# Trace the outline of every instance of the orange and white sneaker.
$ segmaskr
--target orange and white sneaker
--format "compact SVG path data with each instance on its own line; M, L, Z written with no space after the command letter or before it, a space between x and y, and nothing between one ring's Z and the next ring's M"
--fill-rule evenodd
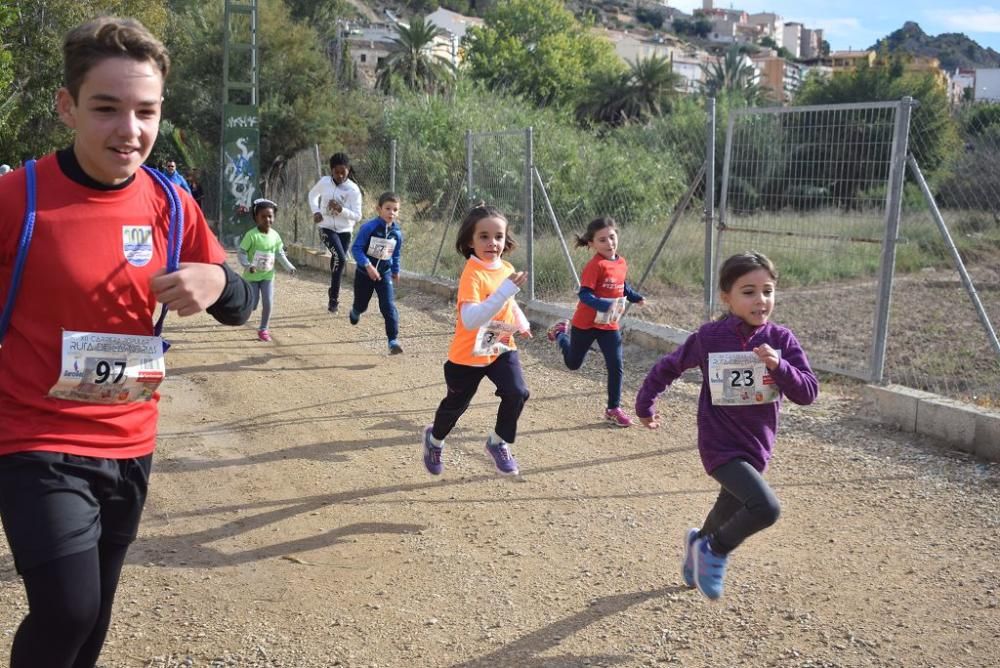
M617 427L629 427L635 424L631 417L620 407L605 410L605 418L608 422Z

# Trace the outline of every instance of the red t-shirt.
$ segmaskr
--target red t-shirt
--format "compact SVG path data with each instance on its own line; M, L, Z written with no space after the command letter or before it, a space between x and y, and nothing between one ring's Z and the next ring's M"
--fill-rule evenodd
M148 283L154 274L165 266L170 207L163 189L142 169L127 187L111 191L95 190L76 183L61 172L54 154L37 161L37 210L34 233L7 335L0 350L0 456L30 449L97 457L130 458L149 454L155 447L158 394L150 401L115 405L93 404L53 398L47 395L61 373L63 330L152 336L157 303ZM25 209L25 169L20 169L0 179L0 301L8 292ZM184 192L179 192L185 221L181 257L184 262L224 263L226 254L210 231L197 204ZM153 249L151 258L126 257L125 226L152 226Z
M623 297L627 272L627 262L619 255L613 260L609 260L596 253L584 268L580 278L581 288L590 288L596 297L608 299L615 299ZM597 311L580 301L572 318L572 326L581 329L589 329L593 328L609 330L616 330L620 328L618 322L599 324L594 322Z

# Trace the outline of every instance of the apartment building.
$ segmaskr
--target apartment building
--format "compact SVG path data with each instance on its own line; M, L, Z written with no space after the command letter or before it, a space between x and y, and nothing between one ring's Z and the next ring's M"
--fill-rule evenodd
M774 55L752 57L753 65L759 74L758 83L766 92L768 98L783 105L790 102L802 84L807 70L805 66L784 59Z

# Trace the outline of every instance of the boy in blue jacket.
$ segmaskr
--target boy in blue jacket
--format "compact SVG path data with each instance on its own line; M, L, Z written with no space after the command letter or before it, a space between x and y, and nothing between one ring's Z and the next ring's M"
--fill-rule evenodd
M384 317L390 355L402 353L403 349L398 340L398 311L394 302L394 282L399 280L401 247L403 242L403 235L396 221L400 207L400 197L394 193L385 191L378 199L378 216L362 225L351 247L351 252L357 264L354 285L354 299L349 318L352 325L357 325L361 316L368 308L373 292L378 294L380 312Z

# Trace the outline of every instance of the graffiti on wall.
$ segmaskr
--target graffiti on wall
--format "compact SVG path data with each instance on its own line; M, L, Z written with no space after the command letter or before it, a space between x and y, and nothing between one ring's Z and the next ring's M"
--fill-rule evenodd
M224 170L224 178L227 185L229 195L233 198L236 207L242 207L249 210L253 200L256 188L255 181L255 171L253 165L253 157L256 152L248 147L246 137L241 137L236 140L235 145L238 150L235 155L225 152L226 163Z
M259 182L259 120L256 106L226 104L224 110L222 161L222 220L226 228L222 231L228 235L223 238L229 239L228 234L238 234L252 223L249 214L253 200L258 196Z

